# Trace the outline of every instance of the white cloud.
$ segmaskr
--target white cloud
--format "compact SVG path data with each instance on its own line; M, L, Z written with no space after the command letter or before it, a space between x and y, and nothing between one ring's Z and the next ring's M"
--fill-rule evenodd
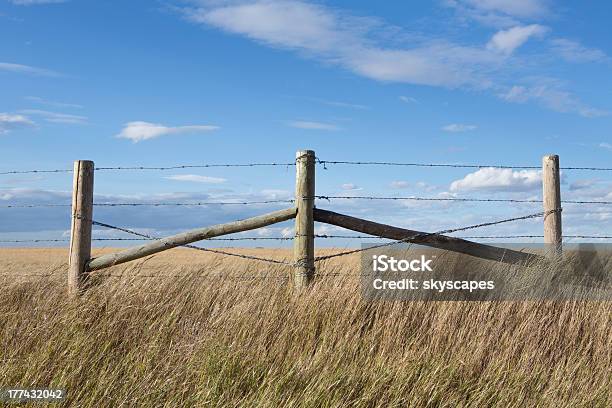
M391 187L397 189L403 189L408 188L410 187L410 183L406 181L392 181L390 184Z
M601 143L600 143L599 147L610 150L612 150L612 144L604 142L603 142Z
M514 171L511 169L492 168L484 168L467 175L462 179L453 181L449 187L452 192L470 191L477 190L500 191L529 191L541 188L541 171L527 170Z
M561 38L551 39L552 50L566 61L571 62L581 63L601 61L607 58L606 54L602 51L598 49L585 47L576 41Z
M597 180L591 179L585 179L583 180L577 180L571 183L569 187L570 191L574 191L583 190L589 189L597 184Z
M27 6L31 5L52 4L57 4L65 2L69 0L9 0L12 4L19 5Z
M534 24L526 26L517 26L506 30L502 30L495 33L487 45L488 49L493 51L502 53L507 55L511 54L531 37L541 35L547 31L547 28L537 24Z
M216 126L206 125L193 125L173 127L169 127L159 124L141 121L134 121L126 123L122 131L115 137L129 139L133 141L134 143L167 135L183 134L188 133L198 133L212 131L220 128Z
M166 179L178 181L183 181L201 183L219 184L227 181L227 179L223 178L199 175L189 174L184 175L175 175L163 177Z
M344 190L351 191L360 190L362 189L358 186L352 183L346 183L341 185L341 188Z
M559 112L568 113L577 113L582 116L589 118L600 117L609 115L609 112L587 106L570 93L562 89L555 82L549 83L544 80L544 84L529 86L513 86L505 92L499 95L500 98L509 102L520 103L524 103L533 100L549 109Z
M292 127L301 129L312 130L320 130L331 131L340 130L340 128L333 124L319 122L309 121L291 121L286 124Z
M539 18L546 17L550 12L548 5L549 0L443 0L443 4L456 10L460 20L473 20L488 27L501 28L507 28L521 24L519 20L532 20Z
M438 40L425 40L415 37L411 48L391 48L375 38L377 34L389 28L377 19L364 17L354 17L330 8L297 0L269 0L250 3L229 3L222 6L203 7L184 10L190 20L216 27L228 32L241 35L270 46L300 51L305 56L320 58L329 63L342 66L360 75L377 80L433 85L454 86L465 84L482 84L484 80L477 73L480 64L495 64L497 58L485 49L466 47Z
M458 3L465 3L472 7L483 11L498 12L506 15L523 18L532 18L541 16L547 13L548 11L547 1L543 0L459 0Z
M417 99L414 98L409 96L405 96L401 95L403 96L399 96L400 101L407 103L418 103Z
M61 75L59 73L49 70L41 68L26 65L11 63L4 62L0 62L0 71L4 71L16 73L20 73L38 76L56 77Z
M88 119L87 117L83 116L68 114L47 111L43 110L30 109L20 110L19 112L24 114L38 116L42 117L45 121L53 123L70 124L86 124Z
M477 129L477 125L465 124L450 124L443 127L441 129L447 132L454 132L454 133L471 131Z
M0 112L0 134L6 134L11 131L17 129L31 127L35 125L30 119L23 115L15 114L4 113Z
M33 102L41 104L58 108L73 108L80 109L84 107L78 104L66 103L57 101L53 101L45 99L40 97L34 96L27 96L23 99Z
M369 109L369 107L364 105L358 104L349 103L345 102L335 101L321 100L321 102L327 105L331 106L354 109L363 110Z
M488 90L496 93L505 92L510 86L507 82L528 66L545 62L530 60L528 64L512 54L531 37L541 35L549 29L539 24L526 25L521 20L545 16L549 11L548 0L445 0L446 4L473 18L489 22L506 29L496 33L487 44L463 45L426 33L406 32L377 18L351 15L343 10L301 0L256 0L250 3L243 0L221 1L195 1L196 7L183 7L183 13L190 21L211 26L232 34L240 35L268 46L293 51L306 58L314 58L327 64L339 66L361 76L378 81L481 90ZM602 112L582 105L578 108L561 110L551 103L539 101L542 106L561 111L574 112L586 116L598 116ZM394 41L388 41L392 32Z

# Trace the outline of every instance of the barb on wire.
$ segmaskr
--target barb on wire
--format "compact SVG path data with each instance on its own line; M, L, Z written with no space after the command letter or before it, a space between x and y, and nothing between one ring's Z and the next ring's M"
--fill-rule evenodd
M8 205L4 205L0 206L0 208L36 208L55 207L71 207L71 205L69 204L10 204Z
M25 174L46 173L70 173L74 171L71 169L55 169L53 170L15 170L0 172L0 175L4 175Z
M318 199L331 201L335 199L352 200L350 199L369 200L377 200L400 201L408 200L417 201L439 201L462 202L497 202L520 203L533 203L542 204L542 199L502 199L480 198L474 198L468 197L464 198L446 197L429 197L407 196L392 197L378 196L342 196L316 195L312 197L302 197L305 199ZM574 200L562 200L562 203L567 204L593 204L612 205L612 201L594 201L584 200L580 201Z
M396 162L368 161L344 161L322 160L317 160L318 163L324 166L329 165L366 165L389 166L420 167L435 167L458 168L487 168L491 167L509 169L541 169L541 166L531 166L497 165L471 164L455 164L433 163Z
M502 202L525 203L537 203L541 204L543 200L529 199L502 199L468 198L453 198L431 197L418 197L414 196L392 197L366 196L337 196L317 195L313 198L324 200L342 199L351 200L349 199L372 200L378 200L401 201L405 200L424 201L449 201L472 202ZM311 198L313 197L303 197L306 198Z
M294 199L278 199L276 200L246 201L216 201L204 202L182 203L171 202L169 203L160 202L146 203L127 203L123 202L117 203L93 203L94 206L114 207L129 206L135 207L142 206L195 206L218 205L254 205L265 204L288 203L293 203Z
M144 203L126 202L110 203L106 202L98 203L93 203L93 206L104 207L134 207L149 206L154 207L177 206L196 206L219 205L256 205L269 204L290 203L294 203L294 199L277 199L275 200L245 201L216 201L183 203L171 202L152 202ZM0 206L0 208L34 208L57 207L71 207L71 204L11 204Z
M160 279L169 278L182 278L209 279L216 278L226 280L246 281L259 279L286 280L290 278L287 276L267 276L245 275L233 275L217 274L217 276L208 274L208 275L179 274L167 275L140 275L122 274L102 273L94 272L90 275L93 277L105 277L122 278L127 277L131 279L146 278L156 278Z
M326 169L328 165L367 165L390 166L421 167L463 168L474 168L478 169L487 168L514 169L541 169L541 166L508 165L474 164L432 163L397 162L367 161L343 161L323 160L317 159L317 163L321 165ZM601 171L612 171L612 168L600 167L561 167L560 170L578 170Z
M162 166L125 166L103 167L96 167L95 170L107 171L108 170L158 170L162 171L169 170L203 168L211 168L244 167L268 167L279 166L286 167L295 165L295 162L291 163L283 163L272 162L268 163L241 163L219 164L182 165Z
M283 241L292 240L294 237L233 237L231 238L209 238L204 240L209 241L255 241L266 240ZM66 238L60 239L22 239L4 240L0 240L0 243L32 243L55 242L70 242L70 239ZM139 238L125 238L120 237L116 238L92 238L92 241L143 241L154 240L154 238L147 238L143 237Z
M250 255L238 254L220 250L199 247L194 245L185 244L180 246L197 250L214 253L246 259L254 260L290 266L295 266L294 263L267 258L259 257ZM147 238L153 240L157 240L162 238L155 237L147 234L140 233L126 228L119 227L104 223L93 220L90 220L93 226L95 225L124 232L134 235Z
M563 209L560 208L548 211L536 213L524 216L516 217L490 222L472 225L464 227L443 230L431 233L424 233L398 240L378 245L347 251L325 256L316 257L315 262L319 261L347 255L373 249L395 245L399 243L413 241L424 238L429 236L449 234L460 231L463 231L515 221L542 217L554 213L562 211Z

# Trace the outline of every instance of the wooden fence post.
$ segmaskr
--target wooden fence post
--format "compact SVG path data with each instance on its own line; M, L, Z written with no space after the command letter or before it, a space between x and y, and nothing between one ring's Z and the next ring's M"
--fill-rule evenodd
M543 157L542 164L543 194L544 226L544 241L548 255L553 257L561 254L562 236L562 218L561 209L560 182L559 155L548 155Z
M86 263L90 260L91 254L91 240L93 208L94 164L92 161L80 160L74 162L72 207L70 250L69 255L68 288L69 295L78 295L84 289L86 277Z
M295 273L294 280L296 288L303 288L309 285L313 279L315 271L314 258L314 218L313 213L315 189L315 152L310 150L303 150L296 153L296 179L295 202L297 209L297 214L295 220L294 255L295 267Z

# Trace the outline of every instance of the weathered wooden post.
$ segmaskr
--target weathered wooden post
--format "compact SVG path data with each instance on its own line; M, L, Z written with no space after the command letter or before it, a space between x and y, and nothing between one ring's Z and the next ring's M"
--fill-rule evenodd
M294 253L295 271L294 281L297 288L303 288L309 285L313 279L315 274L314 257L314 218L313 213L315 189L315 152L310 150L301 150L296 153L296 179L295 202L297 210L295 221Z
M548 155L543 157L542 164L543 194L544 224L544 241L548 255L552 257L558 256L561 252L562 240L562 221L561 206L559 155Z
M91 161L84 160L74 161L72 208L70 249L69 256L68 289L70 295L78 295L84 288L86 277L86 263L90 260L91 254L91 242L93 207L94 163Z

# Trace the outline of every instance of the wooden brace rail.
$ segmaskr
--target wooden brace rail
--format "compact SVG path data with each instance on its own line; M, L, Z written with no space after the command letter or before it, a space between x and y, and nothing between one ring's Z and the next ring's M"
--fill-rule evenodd
M130 248L120 252L104 255L93 259L88 263L86 271L92 271L131 261L166 250L209 238L256 229L284 221L292 219L296 216L297 208L290 208L234 222L196 229L181 233L138 246Z
M402 240L409 242L473 256L480 258L511 264L526 264L542 257L532 254L478 243L458 238L400 228L345 215L326 210L314 208L314 220L348 229L354 231L394 240Z

